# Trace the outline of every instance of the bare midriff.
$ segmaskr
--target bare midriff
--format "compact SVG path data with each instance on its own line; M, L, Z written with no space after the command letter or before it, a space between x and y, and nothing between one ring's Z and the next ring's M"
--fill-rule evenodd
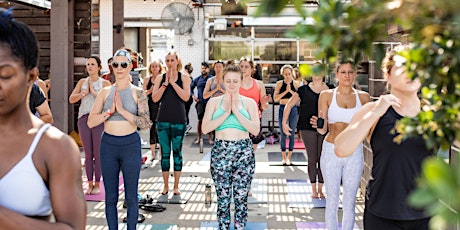
M225 140L229 141L240 140L249 138L249 134L247 131L243 131L238 129L232 128L225 128L227 129L220 130L215 132L215 135L216 139Z
M336 136L342 132L349 124L348 123L338 122L337 123L333 123L328 125L328 129L329 131L325 138L326 141L330 143L334 143Z
M134 133L137 129L137 127L129 121L124 120L122 121L106 121L104 125L104 132L116 136L125 136Z
M288 103L286 102L288 102L290 98L282 98L284 99L280 99L280 103L279 101L280 105L284 105Z

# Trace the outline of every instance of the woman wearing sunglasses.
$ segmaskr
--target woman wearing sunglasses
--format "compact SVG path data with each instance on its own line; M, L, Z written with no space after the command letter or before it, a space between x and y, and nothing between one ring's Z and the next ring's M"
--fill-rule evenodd
M106 218L108 223L109 229L118 229L117 210L119 179L119 172L122 171L125 191L125 199L127 206L127 229L135 229L138 217L138 202L137 198L138 188L138 182L141 166L141 142L140 137L137 131L137 127L144 129L150 128L151 123L149 117L148 101L144 91L141 89L131 84L129 72L132 68L131 56L127 50L117 50L114 55L112 65L116 81L114 85L102 89L98 95L90 113L88 121L88 126L92 128L104 122L104 131L101 138L101 166L105 189Z
M100 189L101 170L100 161L100 138L104 129L104 125L102 123L93 128L89 128L87 124L89 114L94 103L97 95L103 87L112 85L109 81L105 80L100 77L100 71L102 67L100 58L96 56L88 57L86 64L86 70L89 77L80 79L69 97L69 102L74 104L81 100L78 113L78 122L77 122L79 134L82 142L85 154L85 170L88 183L88 188L85 194L100 194Z
M182 161L182 148L186 125L186 119L185 102L189 100L190 96L190 88L191 80L188 74L179 72L182 67L182 63L176 51L168 51L165 57L165 61L167 66L167 72L160 77L157 77L155 80L152 98L154 102L161 102L160 105L157 120L157 130L162 153L161 160L162 175L164 182L164 187L161 195L167 195L169 190L169 176L171 148L173 152L174 185L173 190L173 195L180 195L179 185L179 181L181 174L183 162Z

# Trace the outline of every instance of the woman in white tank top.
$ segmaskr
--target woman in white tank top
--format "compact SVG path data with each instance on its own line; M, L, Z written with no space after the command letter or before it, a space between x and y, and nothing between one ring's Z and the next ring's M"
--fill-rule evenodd
M352 61L347 61L338 64L335 72L339 83L337 88L324 91L320 94L318 106L319 117L324 119L324 126L316 130L321 134L327 134L323 143L321 158L321 170L323 175L327 198L325 217L327 230L336 230L338 227L338 221L337 212L339 204L340 189L341 181L343 185L343 193L342 204L343 208L342 229L350 230L353 229L355 222L355 204L356 196L363 168L363 159L362 146L356 150L354 154L347 158L338 158L334 152L334 141L336 136L345 129L356 111L364 104L370 101L370 97L368 93L354 89L353 86L356 75L356 70ZM314 127L318 125L318 121L317 117L312 117L311 123Z

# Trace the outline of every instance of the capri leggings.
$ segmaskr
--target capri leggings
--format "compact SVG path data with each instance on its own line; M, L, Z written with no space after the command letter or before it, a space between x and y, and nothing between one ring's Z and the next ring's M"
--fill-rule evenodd
M324 141L323 144L321 159L321 168L324 179L326 189L327 197L325 216L326 224L326 228L330 230L338 230L338 219L337 215L339 202L340 188L341 180L343 187L343 195L342 202L343 208L342 229L347 230L352 230L355 222L355 206L356 196L362 174L364 162L363 161L363 151L361 143L351 156L344 158L337 157L334 152L334 144Z
M157 132L156 119L158 115L159 103L149 103L150 119L152 121L152 125L150 129L150 142L148 142L152 145L158 143L159 143L158 135Z
M170 171L170 162L171 148L173 152L174 171L181 171L183 163L182 156L182 148L185 131L186 125L185 123L157 122L157 130L162 153L161 161L161 165L162 171Z
M309 178L311 183L324 183L323 176L321 170L321 166L320 161L322 149L323 141L325 136L320 134L316 131L308 130L300 130L300 133L307 152L308 162L308 172Z
M78 129L83 146L85 154L85 170L88 181L100 182L101 177L100 154L100 150L101 138L104 128L104 124L102 123L94 128L89 128L87 124L89 114L86 114L78 119L77 123Z
M247 205L248 195L254 172L255 166L255 158L251 140L249 139L230 141L216 139L211 152L211 175L216 187L217 199L218 205L217 216L220 230L226 230L230 229L230 208L232 193L235 206L234 221L234 229L241 230L245 229L248 213L248 209Z

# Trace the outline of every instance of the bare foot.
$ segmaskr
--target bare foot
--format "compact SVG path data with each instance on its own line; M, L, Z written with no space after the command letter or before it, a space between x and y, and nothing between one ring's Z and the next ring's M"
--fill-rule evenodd
M195 144L199 144L200 142L200 138L197 138L195 142L193 143Z
M100 188L95 186L94 186L90 194L95 195L99 194L100 192Z
M167 195L168 193L169 188L164 188L162 192L159 193L162 195Z
M92 186L88 187L88 188L85 193L87 195L88 195L92 194L93 186Z
M214 141L212 139L208 139L208 143L211 145L213 145Z
M313 193L311 196L311 198L315 199L319 198L318 193Z
M318 197L321 199L325 199L326 198L324 194L321 192L319 192Z
M180 195L181 193L179 189L174 189L173 194L176 195Z

